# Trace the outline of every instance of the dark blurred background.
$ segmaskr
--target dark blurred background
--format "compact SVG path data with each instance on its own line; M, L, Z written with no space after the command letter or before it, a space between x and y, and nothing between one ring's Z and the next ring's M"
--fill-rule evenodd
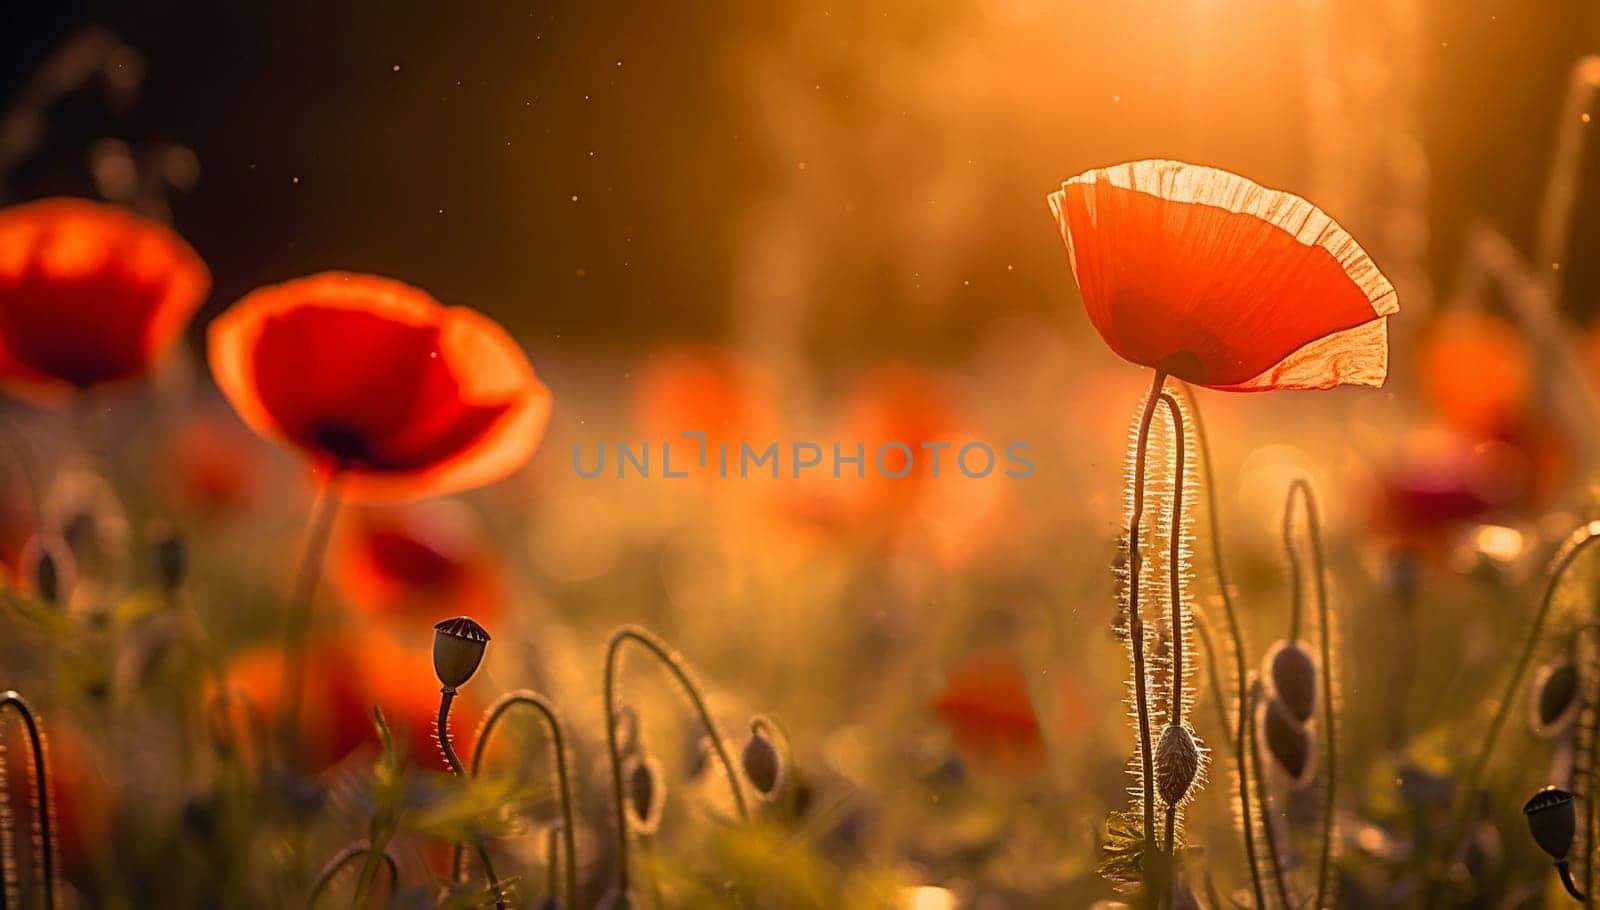
M143 75L130 104L114 104L90 87L52 107L43 144L8 177L5 200L94 192L83 154L97 138L183 143L199 156L199 184L171 201L174 220L215 271L210 315L255 285L334 266L382 272L488 311L540 345L622 347L664 337L783 337L822 360L960 354L982 322L1008 310L1053 314L1074 332L1084 325L1044 197L1061 179L1093 166L1136 157L1175 157L1220 165L1311 197L1352 228L1420 308L1450 289L1468 225L1487 218L1528 253L1570 66L1600 46L1600 4L1573 0L1290 3L1249 0L894 2L483 3L473 4L153 2L127 5L54 0L6 7L0 35L0 98L13 100L48 56L85 28L103 26L142 56ZM1561 261L1569 313L1587 322L1599 285L1600 150L1585 150L1573 238Z

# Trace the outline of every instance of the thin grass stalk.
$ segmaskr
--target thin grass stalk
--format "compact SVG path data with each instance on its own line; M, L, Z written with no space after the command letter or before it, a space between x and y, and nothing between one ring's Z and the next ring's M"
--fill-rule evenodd
M1129 630L1133 661L1142 789L1143 841L1147 849L1158 849L1155 820L1155 786L1152 741L1144 648L1144 626L1139 603L1142 557L1139 542L1139 533L1144 505L1145 477L1149 432L1166 374L1156 369L1150 391L1146 397L1138 426L1133 483L1133 497L1128 526L1128 558Z
M1220 675L1217 665L1218 658L1215 641L1203 613L1197 611L1190 616L1197 633L1196 637L1201 649L1206 667L1209 686L1213 694L1212 699L1217 712L1217 720L1225 739L1232 740L1232 724L1224 701L1228 694Z
M57 898L55 838L49 782L49 773L44 740L36 716L22 695L13 689L0 694L0 710L8 707L16 713L23 723L29 744L33 775L35 808L34 829L38 839L37 850L46 910L55 910ZM4 904L5 894L0 889L0 905Z
M644 628L636 625L624 625L612 633L607 645L604 673L604 695L608 753L611 765L618 852L618 893L625 895L629 893L630 873L628 857L629 833L625 804L621 749L618 740L618 686L619 656L623 645L631 641L644 649L666 668L689 698L693 709L712 743L713 751L724 772L741 820L749 821L748 805L739 782L738 773L727 751L726 745L713 720L700 689L686 663L666 643Z
M1234 760L1238 775L1238 793L1243 841L1256 907L1266 907L1265 893L1254 837L1248 767L1246 763L1245 731L1252 715L1247 694L1248 669L1245 642L1231 593L1222 553L1219 510L1217 504L1212 456L1201 411L1187 383L1177 383L1184 398L1201 456L1203 483L1206 497L1209 533L1215 574L1234 655L1237 690L1238 722L1232 733Z
M1521 685L1532 664L1534 655L1543 636L1556 591L1575 559L1600 537L1600 521L1592 521L1577 529L1565 539L1552 558L1545 587L1525 641L1481 745L1462 781L1455 811L1441 844L1444 855L1434 859L1426 905L1435 905L1446 876L1449 860L1462 836L1468 815L1476 805L1480 786L1495 746L1509 716Z
M443 752L455 775L465 781L468 777L452 744L448 724L449 711L456 694L454 689L447 686L441 690L441 700L436 723L437 737ZM504 896L487 850L481 837L475 837L475 849L490 889L494 896L497 910L506 910ZM459 880L461 870L455 869L452 877Z
M362 840L346 846L326 863L314 881L307 898L306 910L314 910L323 893L337 876L352 861L358 857L369 860L375 856L389 872L389 886L391 895L398 889L399 873L397 862L387 850L374 851L366 840ZM364 897L359 888L353 903L353 908L364 907Z
M572 799L572 789L567 759L567 743L561 718L554 706L542 696L530 690L517 690L501 696L486 712L475 744L471 767L471 777L478 776L487 745L501 718L514 706L523 705L533 709L545 724L557 781L564 848L565 907L575 908L580 906L576 857L575 817ZM457 843L454 868L459 868L463 846Z
M1330 884L1337 789L1337 742L1335 697L1336 693L1333 680L1332 622L1326 589L1326 572L1321 537L1320 515L1316 497L1307 479L1301 477L1291 481L1289 505L1285 512L1284 527L1285 541L1294 569L1296 597L1295 614L1299 614L1299 568L1292 541L1292 504L1297 493L1305 512L1317 604L1322 684L1323 741L1325 754L1323 815L1314 908L1324 908ZM1291 641L1296 638L1292 626Z
M1251 760L1255 770L1255 781L1260 812L1260 821L1271 868L1271 875L1283 910L1291 910L1295 906L1290 900L1286 878L1282 865L1281 855L1271 814L1271 806L1259 746L1258 726L1254 719L1258 709L1261 686L1252 676L1248 699L1248 708L1252 719L1247 735ZM1252 823L1246 819L1247 827ZM1266 907L1264 901L1259 906Z

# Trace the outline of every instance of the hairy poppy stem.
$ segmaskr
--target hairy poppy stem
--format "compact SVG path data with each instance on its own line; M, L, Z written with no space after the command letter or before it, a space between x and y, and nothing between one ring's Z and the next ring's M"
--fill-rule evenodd
M1314 908L1322 909L1329 890L1334 836L1337 777L1337 734L1332 662L1332 629L1326 589L1325 564L1322 550L1320 516L1316 498L1308 480L1300 476L1291 482L1284 517L1284 543L1290 555L1295 593L1295 619L1291 628L1290 641L1296 641L1300 609L1300 582L1298 561L1292 539L1293 502L1297 493L1304 508L1312 558L1312 566L1317 603L1321 658L1323 725L1322 735L1325 751L1325 782L1321 838Z
M452 686L441 687L441 698L436 725L437 737L443 752L455 775L466 781L467 775L452 744L448 724L449 711L457 692ZM490 890L494 896L497 910L505 910L504 897L489 855L480 837L475 837L475 849L485 874Z
M636 625L625 625L614 631L608 642L604 670L604 695L608 753L611 765L618 852L618 893L628 894L630 875L628 858L629 836L625 805L621 750L618 741L618 685L619 657L623 645L631 641L645 649L665 667L684 691L712 743L714 753L722 766L741 820L748 821L749 811L734 764L715 725L699 687L685 662L666 643L644 628Z
M1251 760L1255 770L1255 781L1260 809L1260 821L1272 872L1272 877L1283 910L1291 910L1295 906L1290 900L1275 831L1259 747L1259 740L1256 723L1252 722L1247 733ZM1248 706L1252 719L1258 708L1260 685L1252 677L1252 684L1249 689ZM1247 817L1246 822L1247 827L1253 823Z
M46 760L44 741L35 714L21 694L13 689L0 694L0 709L11 708L22 720L29 743L35 793L35 826L38 837L39 864L46 910L53 910L56 906L56 879L55 840L49 782L49 772ZM0 888L0 906L8 896Z
M341 871L357 858L370 861L374 852L367 841L363 840L349 845L333 856L324 866L313 883L306 902L306 910L314 910L323 893ZM377 857L389 873L389 886L391 895L398 889L399 873L397 862L388 850L377 852ZM366 895L362 894L359 887L352 905L354 909L364 907Z
M1159 396L1168 413L1172 428L1174 452L1173 481L1173 497L1169 533L1169 611L1172 645L1171 691L1169 709L1169 725L1176 727L1183 723L1184 701L1185 622L1183 614L1181 578L1181 551L1185 470L1185 450L1184 425L1178 405L1172 395L1164 392ZM1178 806L1168 805L1166 815L1166 853L1174 853Z
M1135 452L1135 468L1133 480L1133 499L1128 528L1129 616L1129 630L1132 653L1141 768L1143 827L1143 841L1148 849L1160 849L1156 837L1153 751L1144 648L1144 626L1139 606L1141 559L1139 535L1144 505L1145 473L1149 433L1157 403L1160 399L1166 374L1160 370L1156 370L1141 413Z
M567 742L560 714L548 700L532 690L519 690L504 694L486 711L474 749L470 776L477 778L488 743L501 718L514 706L523 705L531 709L540 717L546 728L556 776L560 805L564 860L564 875L565 907L575 908L580 906L577 873L575 821L572 797L572 789L567 759ZM464 847L457 843L452 868L459 873ZM555 860L553 851L549 862L553 869Z
M282 687L285 694L280 720L282 740L286 748L285 761L292 761L298 749L300 716L306 670L309 631L315 595L322 572L322 565L340 502L336 477L329 480L319 492L310 514L306 539L289 606L285 629L285 649Z
M1245 731L1252 715L1247 694L1248 671L1245 642L1233 601L1224 563L1212 457L1201 411L1188 385L1180 382L1178 386L1184 396L1201 457L1213 566L1234 655L1236 673L1238 722L1232 737L1235 766L1238 771L1238 795L1241 812L1243 841L1256 907L1263 908L1267 905L1255 843L1248 768L1245 753Z
M1527 637L1477 754L1462 780L1455 811L1440 847L1444 854L1435 858L1430 876L1431 882L1423 905L1436 906L1448 872L1447 866L1464 832L1469 814L1478 803L1478 791L1499 736L1510 714L1519 689L1542 638L1557 588L1575 559L1600 537L1600 521L1591 521L1568 536L1554 555L1549 567L1547 581Z

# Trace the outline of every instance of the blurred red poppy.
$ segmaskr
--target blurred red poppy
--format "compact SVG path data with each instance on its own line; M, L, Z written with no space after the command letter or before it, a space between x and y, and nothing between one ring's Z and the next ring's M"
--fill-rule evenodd
M432 770L447 770L433 733L439 698L438 687L431 670L431 654L425 647L403 648L381 635L365 634L345 636L327 635L310 643L295 766L304 773L315 773L334 765L361 747L376 750L379 746L372 711L374 704L382 708L402 750L413 764ZM282 653L277 648L263 647L242 652L228 665L223 684L233 699L230 722L236 731L255 741L270 733L271 719L278 715L282 696ZM473 699L463 696L457 702L458 717L475 719L478 706ZM465 753L470 747L471 728L455 730L456 746Z
M171 468L166 481L175 503L210 519L245 510L263 493L264 481L262 460L251 436L232 417L208 416L188 420L166 443L166 462Z
M17 392L48 400L60 398L65 392L136 377L165 354L181 334L210 288L207 269L189 245L167 227L116 207L77 199L49 199L0 210L0 379Z
M495 482L523 466L538 446L550 412L551 397L518 346L499 325L470 309L443 306L424 292L384 277L331 271L255 290L212 324L209 333L211 367L218 384L245 422L261 435L286 442L309 456L320 476L338 475L342 494L354 498L402 500L454 492Z
M772 389L769 377L761 368L730 349L684 346L657 351L640 367L635 400L636 421L648 439L670 441L676 445L684 432L704 432L708 444L754 442L771 436Z
M363 509L345 516L334 544L334 580L355 608L367 614L386 617L427 629L440 620L469 613L493 627L505 594L497 560L470 513L457 504L440 501L396 507Z
M1526 415L1532 383L1531 353L1519 330L1504 320L1476 309L1443 313L1423 331L1418 349L1419 386L1434 412L1454 429L1469 435L1503 439L1520 429Z
M1090 320L1112 350L1127 361L1151 367L1193 384L1234 391L1328 388L1343 384L1382 385L1387 373L1386 318L1399 310L1394 289L1351 236L1311 203L1222 170L1172 161L1144 160L1090 171L1069 180L1050 198Z
M969 761L1012 771L1029 772L1041 767L1045 757L1039 724L1029 695L1026 677L1017 656L1005 651L990 651L968 656L947 671L945 688L931 703L932 708L948 725L957 747Z

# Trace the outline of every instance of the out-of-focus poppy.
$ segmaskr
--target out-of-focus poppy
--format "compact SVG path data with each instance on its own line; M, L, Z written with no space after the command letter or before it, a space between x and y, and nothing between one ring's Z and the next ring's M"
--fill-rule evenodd
M966 657L947 671L945 689L931 701L931 708L947 725L958 748L969 761L1011 771L1030 772L1041 766L1045 758L1040 728L1029 694L1025 675L1017 657L1008 651L986 651Z
M438 687L430 671L431 659L425 648L402 648L380 634L344 635L328 635L310 642L294 766L304 773L315 773L336 764L358 748L376 749L380 746L373 720L372 706L381 706L390 725L399 737L398 744L414 764L437 771L447 768L432 735L439 697ZM271 735L273 718L281 714L283 659L279 648L263 647L240 652L229 665L222 682L231 701L227 714L236 736L244 736L246 745ZM472 699L462 696L457 703L463 717L476 716ZM457 749L468 749L471 730L457 730Z
M1310 202L1218 169L1164 160L1145 160L1092 170L1067 181L1050 198L1090 320L1111 349L1123 358L1197 385L1236 391L1328 388L1343 384L1382 385L1387 373L1387 317L1399 311L1395 290L1353 238Z
M499 325L471 309L444 306L422 291L390 279L355 273L329 272L256 289L213 323L209 331L210 363L217 382L247 425L262 435L289 444L310 457L319 475L339 477L341 495L354 498L404 500L447 493L489 484L520 468L537 448L549 415L552 399L519 347Z
M1480 310L1459 310L1442 314L1423 332L1418 352L1418 384L1432 411L1448 425L1462 433L1489 438L1503 438L1517 431L1524 421L1531 384L1531 357L1527 344L1517 329L1503 320Z
M178 338L209 290L209 273L195 252L169 228L116 207L77 199L49 199L0 210L0 376L9 388L47 400L60 398L64 392L136 377L164 355Z
M211 416L191 420L176 431L166 445L167 479L170 493L178 505L209 518L242 511L248 508L262 492L262 461L250 435L233 420Z
M772 410L772 390L769 377L757 365L731 350L714 347L677 346L656 352L639 369L635 398L636 421L648 439L673 442L676 450L684 432L705 432L708 445L714 448L720 442L755 444L771 436Z
M1510 507L1527 495L1531 468L1524 454L1515 447L1493 440L1476 440L1448 430L1435 428L1408 432L1384 464L1379 466L1379 492L1373 504L1373 530L1394 542L1421 547L1446 543L1451 531Z
M441 620L469 613L492 626L499 614L505 588L496 556L485 540L472 515L458 504L442 501L357 510L345 516L334 543L333 578L355 609L428 629Z

